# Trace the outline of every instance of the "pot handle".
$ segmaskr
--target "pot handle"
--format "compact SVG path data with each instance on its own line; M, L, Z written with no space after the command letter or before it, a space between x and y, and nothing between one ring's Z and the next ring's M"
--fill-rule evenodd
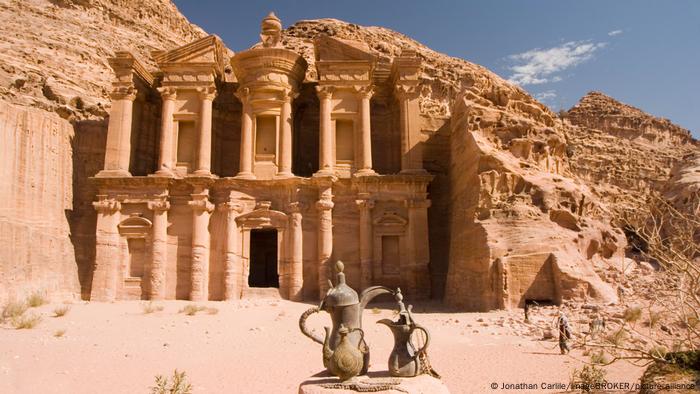
M423 327L419 325L415 324L411 329L409 335L409 339L413 332L413 331L417 330L421 330L425 335L425 343L422 348L418 349L416 353L421 353L425 352L430 342L430 335L428 331Z
M306 321L309 316L320 311L319 307L312 307L303 313L300 317L299 321L299 325L300 329L303 334L319 344L323 345L324 339L320 336L308 330L306 326Z
M359 349L364 353L367 353L368 349L368 348L365 341L364 340L364 332L361 328L357 327L357 328L350 329L348 333L351 333L355 331L359 331L361 335L360 341L359 342L359 346L361 346L362 347L364 343L364 348Z

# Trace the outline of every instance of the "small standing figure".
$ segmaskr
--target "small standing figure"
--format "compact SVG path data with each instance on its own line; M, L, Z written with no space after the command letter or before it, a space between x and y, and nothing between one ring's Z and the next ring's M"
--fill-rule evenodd
M528 301L528 300L525 301L524 310L524 321L525 323L529 323L529 309L530 305Z
M562 355L570 352L568 342L572 335L569 325L568 319L562 310L561 312L560 310L558 320L559 340L559 344L560 350Z
M605 328L605 320L596 313L592 318L592 319L589 323L589 330L591 338L595 339L600 333L604 332Z

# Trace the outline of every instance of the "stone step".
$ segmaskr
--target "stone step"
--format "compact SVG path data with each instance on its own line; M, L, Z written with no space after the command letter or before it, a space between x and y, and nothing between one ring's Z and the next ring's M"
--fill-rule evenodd
M247 288L243 290L242 295L242 299L275 299L277 300L282 299L279 288L271 287L269 288Z

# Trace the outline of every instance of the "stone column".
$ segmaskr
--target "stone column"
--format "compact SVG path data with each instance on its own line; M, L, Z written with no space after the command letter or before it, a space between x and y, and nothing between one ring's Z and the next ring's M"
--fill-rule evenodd
M173 162L173 116L176 97L177 96L176 89L171 87L165 87L157 89L160 91L162 100L161 123L158 170L156 172L157 175L166 176L172 176L174 167Z
M211 150L212 128L212 103L216 93L215 87L198 88L199 95L201 102L199 117L199 148L197 158L197 168L194 174L207 176L211 175Z
M214 207L208 200L208 191L205 190L200 193L191 194L192 199L189 203L193 210L192 250L191 253L191 285L190 300L195 301L204 301L208 300L208 281L210 236L208 228L210 215Z
M149 209L153 211L152 242L152 260L150 270L150 300L165 300L166 269L168 258L167 250L168 246L167 234L168 218L167 212L170 207L169 201L160 200L156 201L149 201L147 205Z
M373 236L372 229L371 211L374 206L374 201L367 199L358 199L356 202L360 211L359 241L360 263L360 290L363 290L372 285Z
M94 270L90 297L92 301L115 301L117 293L118 270L121 260L119 243L120 239L117 226L120 219L120 212L121 206L120 202L113 199L109 199L104 195L98 196L99 200L92 203L97 212L96 239L95 271Z
M429 297L430 293L429 248L428 225L428 214L427 210L430 205L430 200L422 199L415 200L406 200L406 206L408 210L408 265L408 272L411 276L408 280L408 291L417 298L425 299Z
M292 100L298 95L287 90L282 93L283 104L282 104L280 120L280 152L277 177L293 177L292 168Z
M255 176L252 171L253 153L253 147L252 143L253 139L253 109L250 100L249 88L243 88L237 93L237 97L241 100L242 104L241 136L240 155L240 161L239 172L236 177L244 179L255 179Z
M334 167L333 158L333 134L331 117L332 103L332 96L333 88L326 86L318 86L317 91L320 102L320 129L319 136L320 140L319 163L319 169L318 173L321 175L329 175L333 174Z
M294 301L301 301L303 297L302 289L303 285L303 257L302 220L301 207L299 201L289 205L289 241L288 245L289 269L288 271L289 277L288 283L289 287L289 300Z
M225 259L224 257L224 299L227 300L239 299L241 290L239 287L239 278L242 274L242 265L240 259L240 242L241 234L235 219L242 211L243 207L240 203L230 202L219 204L218 209L222 211L226 214Z
M373 92L370 86L359 90L360 102L360 108L361 144L360 148L361 152L361 161L359 164L359 174L375 174L374 170L372 168L371 133L370 100Z
M331 185L321 185L319 188L319 199L316 203L316 207L318 216L318 233L317 237L318 247L318 270L319 292L321 300L325 296L329 288L328 281L331 276L330 258L333 250L332 215L332 209L334 205L332 201L332 190Z
M418 99L419 93L416 86L410 85L397 85L395 90L396 96L399 101L400 113L401 155L401 173L414 173L423 174L426 172L423 168L422 147L420 143L420 124Z
M132 86L128 87L120 87L116 88L111 92L112 106L109 118L108 130L104 170L97 174L98 177L112 177L131 176L129 171L131 147L131 133L132 123L133 103L136 98L136 89Z

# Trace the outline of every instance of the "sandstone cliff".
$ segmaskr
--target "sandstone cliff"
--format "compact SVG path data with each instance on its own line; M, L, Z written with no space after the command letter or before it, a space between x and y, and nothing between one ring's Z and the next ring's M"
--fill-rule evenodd
M622 233L608 223L616 198L638 182L629 183L624 175L608 177L607 162L627 159L632 146L644 155L654 155L654 163L640 160L625 166L628 175L638 171L644 184L661 184L677 156L676 146L692 144L683 131L662 120L646 121L642 112L626 106L621 113L610 112L607 105L597 106L598 96L571 112L567 124L527 93L480 66L435 52L400 33L378 27L364 27L332 19L297 22L284 31L284 46L302 53L309 63L307 80L316 80L312 39L322 34L366 43L379 60L374 76L378 83L388 79L390 59L406 48L415 50L423 61L420 107L423 124L424 166L436 177L430 188L430 251L434 294L453 306L475 310L516 306L521 297L555 301L575 297L591 297L606 301L616 298L612 288L602 280L616 259L622 258L625 242ZM0 99L16 105L0 105L0 127L7 158L22 154L35 160L8 160L2 166L3 184L17 186L2 192L17 208L1 211L0 224L14 228L10 233L3 230L2 247L13 245L20 253L0 259L0 298L41 287L54 292L77 292L76 265L88 268L94 252L94 192L85 181L102 167L106 126L107 93L112 75L106 60L115 50L130 49L150 67L150 50L175 48L206 33L189 23L168 0L146 0L136 3L124 0L0 1L0 15L4 21L0 31ZM61 251L59 268L28 252L29 245ZM60 177L47 176L47 164L39 151L58 155ZM54 242L29 236L47 226ZM42 206L44 214L27 215L32 206ZM620 151L620 138L629 142L630 149ZM25 139L11 139L24 129ZM391 97L390 92L377 92L377 96ZM84 283L87 270L79 272ZM659 131L652 140L649 130ZM57 129L57 138L48 138Z
M106 60L117 50L130 49L148 63L150 51L181 45L204 35L201 29L189 23L168 0L147 0L136 2L125 0L0 0L0 139L3 161L0 165L0 193L3 203L0 211L0 302L9 297L19 297L31 291L41 291L53 296L77 295L80 290L76 259L89 263L94 250L94 211L91 204L95 194L85 180L102 168L109 102L108 93L113 74Z
M566 113L566 138L572 153L571 168L574 173L596 187L604 198L614 205L638 206L643 203L646 193L651 190L661 191L668 180L673 167L682 161L684 157L698 150L700 146L692 137L689 131L678 126L665 119L655 117L631 106L622 103L599 92L590 92Z

